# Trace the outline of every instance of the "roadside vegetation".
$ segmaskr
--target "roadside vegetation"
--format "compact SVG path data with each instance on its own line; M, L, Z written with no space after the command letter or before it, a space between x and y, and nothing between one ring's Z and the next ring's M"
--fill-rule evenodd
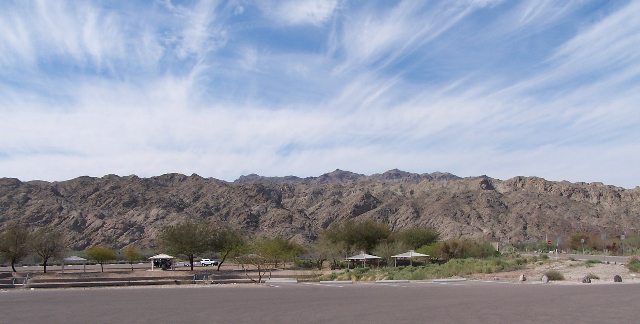
M563 274L559 271L555 270L549 270L544 273L549 279L551 281L560 281L565 280L565 278Z
M421 280L441 278L446 278L456 276L464 276L474 274L488 274L505 271L509 271L521 269L528 263L528 259L516 257L493 257L486 259L477 259L473 258L459 259L452 259L445 263L441 264L430 264L418 266L382 267L376 269L372 269L368 267L360 267L353 269L347 269L322 276L319 280L349 280L364 281L387 280Z
M402 279L419 280L519 270L530 264L543 264L549 260L549 254L541 253L537 256L519 256L518 251L546 252L547 244L522 243L498 244L468 238L442 239L434 228L416 226L393 232L388 225L373 220L334 222L320 234L313 245L304 246L282 237L251 237L237 229L221 227L207 221L190 219L182 222L165 226L158 235L158 251L138 251L134 245L127 245L122 251L106 246L93 246L84 251L71 251L62 231L51 227L45 227L34 230L18 224L10 224L0 235L0 257L14 268L23 259L41 263L45 273L47 264L58 262L63 257L72 253L102 265L108 262L129 263L133 272L133 263L146 260L159 251L176 256L193 270L199 258L218 259L218 271L221 265L230 260L244 270L247 277L255 282L263 282L276 269L330 269L334 272L322 276L320 280L362 280L366 281ZM604 243L594 236L575 233L564 244L568 250L585 246L585 253ZM345 261L347 257L361 253L373 254L381 259L365 263ZM427 258L399 259L392 257L408 251L425 254ZM640 272L640 261L633 256L627 266L631 272ZM562 274L550 271L546 274L552 280L562 280ZM590 267L603 261L597 260L588 260L583 265ZM611 253L617 251L618 245L613 239L610 243ZM639 241L635 235L627 237L627 243ZM635 251L636 245L629 245L627 251Z
M635 256L629 258L627 263L627 267L631 273L632 272L636 273L640 272L640 260Z

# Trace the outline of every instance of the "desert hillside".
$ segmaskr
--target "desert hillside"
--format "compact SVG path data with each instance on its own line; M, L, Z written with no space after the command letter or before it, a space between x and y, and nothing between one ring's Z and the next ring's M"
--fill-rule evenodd
M462 178L446 173L416 174L395 170L369 176L337 170L319 177L307 178L289 177L271 178L254 175L244 176L232 183L192 175L170 174L148 178L108 175L100 178L82 177L62 182L22 181L10 178L0 178L0 229L12 220L31 226L54 225L67 231L77 250L98 244L119 248L132 245L142 248L154 246L156 236L162 227L187 218L206 219L216 223L241 228L251 235L282 236L304 243L313 241L322 230L334 222L349 219L373 219L387 223L395 230L415 225L433 226L446 238L465 236L499 240L522 241L560 235L565 236L577 231L600 233L603 229L610 235L615 236L627 232L637 232L640 221L640 188L627 189L595 183L552 182L533 177L517 177L503 181L486 177Z

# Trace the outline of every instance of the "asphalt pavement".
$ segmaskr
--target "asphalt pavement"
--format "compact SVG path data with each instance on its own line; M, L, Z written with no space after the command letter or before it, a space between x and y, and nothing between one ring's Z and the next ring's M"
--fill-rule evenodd
M415 282L392 284L361 283L338 285L325 285L317 283L280 284L274 286L240 285L181 286L169 288L64 289L56 290L16 290L0 292L0 322L11 323L202 323L388 323L631 323L637 323L640 306L640 285L632 284L567 285L555 284L527 284L475 281L445 283Z

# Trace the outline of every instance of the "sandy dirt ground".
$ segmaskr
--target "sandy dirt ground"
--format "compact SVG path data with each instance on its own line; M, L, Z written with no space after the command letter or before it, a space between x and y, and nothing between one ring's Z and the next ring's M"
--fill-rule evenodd
M470 279L497 280L518 282L521 275L524 274L527 280L523 283L530 284L543 284L541 279L545 272L552 270L556 270L563 274L565 280L559 281L550 281L549 284L582 284L581 279L590 274L595 275L601 279L592 279L591 284L596 284L613 283L615 274L622 277L622 283L640 283L640 274L631 273L625 265L612 263L608 264L604 263L588 265L585 261L557 260L550 259L543 262L538 262L532 265L528 265L525 269L513 271L482 275L475 275L469 276Z

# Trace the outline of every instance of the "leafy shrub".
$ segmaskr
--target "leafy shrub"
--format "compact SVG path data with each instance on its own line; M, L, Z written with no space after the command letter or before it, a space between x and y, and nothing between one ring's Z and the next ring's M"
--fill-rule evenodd
M565 280L564 275L560 272L556 270L550 270L546 272L545 271L545 275L549 278L550 281L558 281Z
M541 260L548 260L549 258L548 254L544 253L545 254L541 254L540 257Z
M538 257L536 256L532 256L529 258L529 262L532 263L536 263L538 261Z

